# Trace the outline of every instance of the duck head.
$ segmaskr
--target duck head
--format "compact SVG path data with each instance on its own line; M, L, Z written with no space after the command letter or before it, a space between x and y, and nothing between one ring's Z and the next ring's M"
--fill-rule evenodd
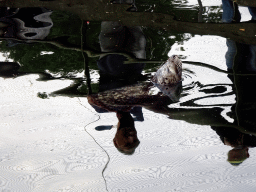
M172 55L157 71L153 77L152 79L152 83L162 92L169 97L172 101L176 102L179 100L181 92L182 86L181 79L182 81L182 63L180 59L179 59L177 55Z
M154 76L153 75L152 81L154 84L167 85L172 85L177 83L181 81L182 75L182 63L180 59L179 59L177 55L172 55L157 71Z

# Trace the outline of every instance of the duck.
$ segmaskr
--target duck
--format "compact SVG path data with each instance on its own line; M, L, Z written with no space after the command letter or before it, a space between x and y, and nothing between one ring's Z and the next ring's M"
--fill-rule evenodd
M150 105L154 103L164 103L171 99L173 103L179 100L182 89L182 63L177 55L172 55L166 62L161 65L149 82L140 83L132 85L109 90L88 96L88 100L91 105L96 105L99 107L105 108L109 111L116 111L117 109L121 111L129 111L134 106L140 105L141 106Z
M177 55L173 55L164 63L160 67L156 72L151 81L155 84L158 85L173 85L179 83L182 79L182 63L178 56Z

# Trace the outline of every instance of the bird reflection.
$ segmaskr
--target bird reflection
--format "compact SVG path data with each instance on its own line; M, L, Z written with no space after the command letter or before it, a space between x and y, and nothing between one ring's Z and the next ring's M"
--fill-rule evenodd
M121 99L117 91L110 91L124 86L136 84L138 80L142 77L141 73L145 65L145 64L134 63L126 66L123 62L127 59L123 56L118 54L110 54L99 58L97 64L100 71L99 94L90 95L87 97L88 101L98 113L107 112L115 112L118 119L117 131L113 140L115 147L121 152L125 154L133 154L136 148L139 144L133 118L132 119L131 113L137 111L136 115L140 121L144 120L142 111L140 106L135 107L131 105L123 106L116 105L115 100ZM121 52L132 53L135 57L145 59L146 55L145 53L146 39L140 27L127 27L120 24L120 22L108 21L101 22L101 31L99 36L101 51L104 52Z
M118 120L117 131L113 140L115 147L121 152L127 154L133 154L136 148L139 144L140 143L137 137L137 132L134 125L134 120L129 112L117 111L116 115L117 115Z
M161 67L154 79L157 80L157 77L164 79L163 83L160 87L166 92L167 96L158 90L155 94L153 88L157 89L153 83L160 84L156 81L143 83L139 83L140 80L145 80L148 78L141 74L145 66L143 63L138 63L124 64L126 57L120 54L113 54L113 52L126 53L131 54L135 57L141 59L146 59L146 54L145 50L146 44L146 40L141 28L142 27L131 27L123 26L120 22L108 21L101 22L101 31L99 36L101 51L106 53L111 52L111 54L107 54L100 58L97 64L100 71L99 93L90 95L87 97L88 101L95 110L95 111L100 113L107 112L115 112L118 119L117 131L113 141L116 148L125 154L133 154L136 148L139 144L135 127L134 121L144 121L142 106L152 105L156 107L160 105L166 105L172 102L170 99L174 92L178 95L180 94L181 82L177 83L181 78L181 63L177 56L173 56ZM170 83L165 84L165 81L171 79L170 73L173 73L172 77L175 75L175 79L170 80L171 84L178 83L171 90ZM101 126L96 129L99 129L97 130L104 128ZM132 9L129 11L136 11L136 9ZM178 96L172 97L178 99ZM179 75L175 74L179 71Z

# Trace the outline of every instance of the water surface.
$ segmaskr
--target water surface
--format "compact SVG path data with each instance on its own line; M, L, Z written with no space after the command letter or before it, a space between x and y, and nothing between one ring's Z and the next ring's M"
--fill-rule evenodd
M255 145L255 98L253 91L256 67L255 58L255 41L250 29L256 26L247 7L238 5L241 18L228 23L224 21L222 1L202 1L201 7L197 1L136 1L136 8L123 4L95 4L76 2L60 7L56 5L61 1L41 1L37 4L20 4L14 1L10 10L7 2L1 9L1 18L0 109L0 127L1 131L0 152L0 190L5 191L137 191L255 191ZM177 55L183 62L182 84L172 89L172 99L152 85L147 93L144 89L156 71L171 55ZM126 117L123 130L129 127L137 131L138 143L130 138L133 150L118 150L113 141L116 133L123 125L123 121L119 116ZM164 19L174 18L168 25ZM155 20L150 23L151 14ZM164 18L157 13L166 14ZM206 29L213 29L209 34Z

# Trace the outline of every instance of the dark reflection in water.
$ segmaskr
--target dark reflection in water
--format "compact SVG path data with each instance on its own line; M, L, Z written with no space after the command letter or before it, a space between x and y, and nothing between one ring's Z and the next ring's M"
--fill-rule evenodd
M113 141L118 150L127 154L132 154L139 143L134 125L134 120L131 115L132 113L137 121L143 121L142 105L148 105L157 106L169 101L168 96L160 95L150 95L150 87L154 87L152 83L138 83L138 80L145 78L141 73L146 64L142 63L133 63L128 65L124 64L125 58L124 56L116 54L110 54L103 57L101 57L97 63L100 71L100 76L99 89L100 93L88 96L88 101L95 109L98 113L107 112L116 112L118 119L117 133ZM145 49L146 45L146 40L141 28L139 27L127 27L122 25L118 22L102 22L101 27L101 32L99 37L101 49L102 52L127 52L133 54L136 58L145 59L146 55ZM181 87L181 83L172 87ZM171 87L167 85L163 88L169 89Z
M239 43L229 39L227 39L228 50L226 54L226 60L227 70L234 74L229 74L228 76L233 83L233 90L236 95L236 104L232 105L232 110L229 115L234 119L234 123L246 131L250 131L254 132L256 123L254 115L256 112L256 108L255 97L251 90L254 85L256 81L256 78L254 74L256 74L256 49L255 45L251 45ZM244 160L249 157L248 147L256 147L256 137L253 135L246 134L239 131L235 129L231 129L227 127L212 127L220 137L224 144L234 148L228 152L228 161L233 165L238 165L244 161ZM223 4L223 22L228 23L234 22L236 23L241 21L241 15L238 9L238 5L232 1L222 0ZM248 7L249 10L252 17L251 21L256 20L256 7Z
M139 142L134 124L134 120L130 113L137 111L137 114L140 119L143 119L141 107L136 107L131 111L131 107L121 107L112 105L108 103L108 99L112 100L116 99L115 97L118 93L115 95L100 95L88 96L88 102L94 107L97 112L102 112L115 111L117 115L118 121L117 131L114 139L113 140L115 146L120 152L124 152L126 154L130 154L134 153L135 149L139 144ZM140 27L127 27L123 26L118 22L101 22L101 32L99 37L101 49L102 52L129 52L133 54L138 58L145 59L146 52L145 54L146 39ZM126 58L123 55L112 54L101 57L97 63L100 73L99 91L102 92L109 90L118 88L127 85L136 83L141 74L145 64L133 64L125 65L124 62ZM102 102L102 100L106 100L106 102Z
M10 38L16 38L25 40L38 39L44 39L50 32L50 30L53 25L53 23L50 17L52 11L49 10L44 8L23 8L19 9L9 8L2 8L1 6L0 11L1 15L0 16L1 17L0 22L1 22L3 26L0 31L0 36ZM11 47L16 45L20 43L14 40L7 40L8 44L7 45ZM30 41L26 41L24 42L28 42Z
M241 15L238 9L238 4L236 2L229 0L222 0L223 12L222 17L222 21L225 23L230 23L234 22L235 23L240 22L241 18ZM252 17L251 21L252 21L256 20L256 8L254 7L248 7L248 9Z
M72 79L75 83L64 89L55 91L52 95L80 96L86 95L87 91L81 91L85 86L86 77L76 78L73 74L84 70L84 63L89 63L90 69L99 70L100 77L99 82L91 85L94 94L87 96L88 101L98 113L115 112L119 123L114 141L115 146L121 151L131 155L139 144L135 127L134 121L144 122L142 106L157 113L167 114L170 119L181 120L193 124L210 126L220 137L223 143L233 147L228 156L228 161L235 165L239 164L249 156L248 147L255 147L255 136L249 134L255 134L256 125L255 116L256 109L255 96L252 91L256 80L255 74L256 70L256 45L243 44L232 39L227 39L228 50L226 54L227 76L231 80L233 92L227 92L228 85L220 84L214 84L203 85L198 82L182 87L186 91L192 90L196 86L200 86L200 91L206 94L205 98L221 97L236 94L236 103L232 105L231 111L227 115L235 121L231 123L222 116L223 106L231 106L231 104L216 105L218 104L204 105L196 104L202 97L193 96L190 100L179 102L180 97L187 97L186 93L181 93L182 82L170 87L156 86L150 82L152 72L156 71L158 67L157 62L149 65L148 61L152 59L165 60L168 51L175 41L182 42L189 39L180 34L136 26L125 26L117 21L103 21L93 24L89 27L85 25L81 30L80 22L88 23L75 17L70 21L71 16L44 8L30 8L12 9L1 8L0 31L0 37L8 39L2 45L6 54L10 48L10 59L12 55L15 62L0 62L0 77L14 77L34 73L41 74L41 80L48 80L60 78ZM222 22L227 23L239 23L241 18L237 4L227 0L223 0L223 9ZM92 54L83 60L81 47L89 50L93 53L98 53L98 57ZM256 12L254 7L248 7L252 18L251 25L256 18ZM126 1L130 6L129 12L137 11L134 1ZM84 37L84 42L80 42L82 30L85 34L90 30L94 35ZM124 64L128 54L133 59L131 64ZM103 125L96 127L97 131L111 128ZM176 20L191 21L190 18L183 19L177 16ZM181 107L175 108L171 105L178 102ZM154 12L153 6L148 6L147 10ZM61 77L57 77L52 74L59 72ZM67 23L72 24L77 27L67 27ZM39 54L43 51L47 52L47 56ZM170 92L164 92L165 88L170 88ZM195 9L189 13L195 16ZM143 5L138 5L138 9L142 9ZM20 46L28 48L19 50ZM117 4L123 1L112 1ZM174 36L174 40L167 37ZM54 21L58 24L56 29ZM215 18L221 18L218 14ZM86 47L80 46L84 43ZM42 40L41 42L32 40ZM43 63L43 58L47 58Z
M216 131L216 132L220 137L221 141L226 145L231 146L233 149L230 150L228 154L228 160L231 164L236 166L241 164L243 161L249 157L249 148L252 147L256 147L256 136L248 134L243 133L236 129L234 129L227 127L213 127L212 125L212 129Z

